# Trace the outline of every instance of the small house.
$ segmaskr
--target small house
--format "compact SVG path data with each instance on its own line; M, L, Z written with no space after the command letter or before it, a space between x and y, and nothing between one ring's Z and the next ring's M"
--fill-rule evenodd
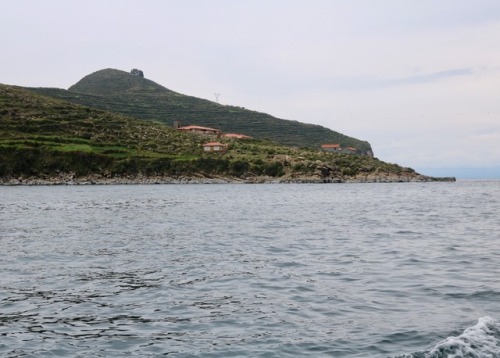
M221 131L218 129L193 125L189 125L189 126L178 127L177 129L183 131L191 133L200 134L205 135L216 136L220 135Z
M219 152L224 153L228 150L228 146L219 142L211 142L203 144L203 150L206 152Z
M342 146L341 148L340 144L323 144L321 147L322 150L328 152L342 152Z

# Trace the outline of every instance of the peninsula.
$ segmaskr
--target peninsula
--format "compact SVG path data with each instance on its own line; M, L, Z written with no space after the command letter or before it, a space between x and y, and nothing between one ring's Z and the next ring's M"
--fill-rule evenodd
M162 87L142 77L142 72L129 73L115 70L104 70L84 79L68 90L40 88L32 89L0 84L0 184L7 185L188 183L311 183L451 181L455 178L435 178L419 174L412 169L385 162L373 157L369 143L317 126L279 119L267 115L178 94ZM171 106L157 106L158 101L162 103L169 102ZM245 116L243 120L233 113Z

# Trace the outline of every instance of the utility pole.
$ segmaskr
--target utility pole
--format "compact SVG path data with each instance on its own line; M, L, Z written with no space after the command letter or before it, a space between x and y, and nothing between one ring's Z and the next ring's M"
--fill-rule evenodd
M215 97L216 104L217 103L219 103L219 99L220 93L214 93Z

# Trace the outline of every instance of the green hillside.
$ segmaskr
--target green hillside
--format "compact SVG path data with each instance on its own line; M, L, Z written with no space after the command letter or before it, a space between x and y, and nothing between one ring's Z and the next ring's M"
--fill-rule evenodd
M325 153L314 149L296 148L279 145L269 141L220 139L229 149L224 153L205 153L200 145L214 139L175 130L160 123L131 118L123 115L83 106L37 94L23 88L0 84L0 183L15 184L25 181L43 179L58 183L54 178L66 178L58 182L67 182L68 178L95 178L105 180L112 178L140 178L139 183L146 178L164 182L166 178L220 178L250 182L258 182L263 178L277 178L281 181L317 182L368 181L400 181L429 180L411 170L367 156Z
M140 76L113 69L104 69L88 75L67 90L48 88L31 88L35 92L79 104L123 114L132 117L143 119L158 121L170 126L176 121L180 121L184 125L192 124L217 128L225 132L233 132L242 133L258 139L268 139L288 146L317 148L326 143L338 143L345 147L350 146L356 148L363 154L371 154L371 148L369 143L342 134L321 126L294 121L279 119L267 114L249 110L239 107L222 105L206 100L177 93Z
M155 160L166 159L181 161L189 160L201 153L201 139L170 129L159 123L128 118L122 115L82 106L38 95L19 87L0 85L0 176L35 175L52 175L58 172L74 172L80 176L96 172L124 173L140 162L154 164Z

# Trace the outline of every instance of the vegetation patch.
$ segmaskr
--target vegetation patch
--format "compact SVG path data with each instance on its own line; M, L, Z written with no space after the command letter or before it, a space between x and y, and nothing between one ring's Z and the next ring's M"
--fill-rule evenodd
M71 173L78 177L97 175L104 177L121 177L140 175L166 177L212 177L245 179L264 177L284 180L333 181L372 175L386 175L413 176L417 175L413 170L365 156L326 153L314 148L286 146L267 140L236 140L217 138L229 149L224 153L208 153L203 151L202 144L215 138L181 132L157 122L130 118L122 115L87 107L40 95L19 87L0 85L0 178L4 181L10 178L52 178L64 173Z
M186 125L193 124L221 129L226 132L242 133L261 140L271 139L275 142L286 146L318 148L324 143L339 143L344 147L351 146L365 152L371 152L371 147L368 142L347 136L319 125L309 124L276 118L270 115L236 106L222 105L218 103L177 93L141 76L134 75L130 73L113 69L104 69L88 75L67 90L50 88L32 88L31 90L44 95L78 104L113 112L137 118L160 122L171 127L174 121L180 121Z

